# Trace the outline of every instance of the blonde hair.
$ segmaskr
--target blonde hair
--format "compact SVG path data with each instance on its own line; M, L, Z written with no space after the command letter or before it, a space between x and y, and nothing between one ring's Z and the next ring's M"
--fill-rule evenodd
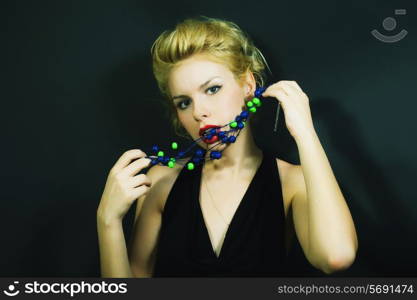
M172 103L168 83L169 74L174 66L180 61L190 57L195 54L205 54L217 62L225 64L233 74L238 83L242 84L247 71L251 71L258 86L263 86L265 81L265 67L269 68L268 64L259 49L255 47L252 41L248 35L242 31L238 25L230 21L223 20L202 16L195 18L188 18L177 24L174 29L165 31L156 39L151 48L152 62L153 73L155 77L160 91L167 100L169 115L175 131L180 136L188 135L184 130L177 117L176 109Z

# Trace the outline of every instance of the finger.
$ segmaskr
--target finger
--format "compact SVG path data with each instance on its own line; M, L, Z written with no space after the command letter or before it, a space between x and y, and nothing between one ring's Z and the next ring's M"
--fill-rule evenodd
M294 87L300 92L304 92L303 91L296 81L289 81L289 84Z
M289 93L285 87L285 84L283 84L283 81L280 81L268 87L262 95L262 96L267 97L275 97L276 92L277 90L281 90L284 91L285 94L289 95Z
M138 187L134 188L132 194L132 198L136 199L138 198L145 193L147 193L150 189L150 187L146 185L141 185Z
M280 92L280 95L284 95L287 99L288 96L290 96L287 89L286 88L283 84L276 83L276 84L270 86L262 95L262 96L271 97L276 97L278 92Z
M117 173L119 172L128 165L132 160L146 156L146 153L139 149L132 149L123 153L122 155L114 165L111 170L111 172Z
M149 165L151 161L151 159L142 157L131 163L126 167L120 171L121 174L122 172L124 176L130 176L128 177L135 175L141 171L141 170Z
M277 98L280 102L283 107L284 107L287 102L290 101L291 101L291 97L286 93L285 92L284 90L280 89L276 91L276 94Z
M268 96L277 98L281 105L284 106L286 102L291 101L290 96L281 88L276 88L268 94Z
M298 95L300 92L298 88L294 85L294 81L280 81L278 84L278 86L282 87L287 94L290 95Z
M152 185L152 182L148 175L143 174L139 174L139 175L132 177L130 183L132 188L133 187L137 187L141 185L145 185L150 186Z
M272 85L266 89L262 94L263 97L276 97L276 91L281 90L283 89L279 86L275 85Z
M284 90L296 99L301 99L299 98L306 99L307 101L309 100L308 97L299 86L295 81L287 81L282 84Z

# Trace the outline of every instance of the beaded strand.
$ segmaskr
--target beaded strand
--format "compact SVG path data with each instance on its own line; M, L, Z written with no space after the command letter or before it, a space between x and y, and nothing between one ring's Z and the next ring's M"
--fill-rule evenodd
M213 144L213 146L206 150L200 149L196 150L193 154L190 162L187 163L187 169L191 171L198 165L204 161L205 161L205 153L220 144L229 144L235 142L241 130L245 127L247 120L250 116L250 113L254 114L262 104L260 99L262 94L266 89L265 87L258 87L255 92L255 97L246 103L247 109L242 111L234 120L223 126L209 129L204 132L201 137L193 141L193 143L185 151L178 151L179 145L176 141L171 143L171 149L179 152L173 157L168 155L156 145L152 146L151 150L154 155L144 157L151 159L151 167L157 164L161 164L173 168L179 159L183 158L196 146L199 141L204 139L209 140L214 139L217 143ZM215 159L219 159L223 156L221 151L211 151L209 160ZM229 125L231 129L227 131L220 131L220 129ZM236 132L236 136L232 134Z

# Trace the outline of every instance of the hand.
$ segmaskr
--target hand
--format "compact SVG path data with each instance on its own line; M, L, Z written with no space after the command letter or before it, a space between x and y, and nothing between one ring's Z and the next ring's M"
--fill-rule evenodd
M150 179L146 174L135 175L138 173L144 168L148 166L151 160L147 158L143 158L147 155L139 149L134 149L125 152L118 160L110 171L107 180L97 212L97 216L106 223L110 223L114 221L121 221L134 201L135 200L148 192L152 184Z
M299 86L295 81L280 81L269 86L262 95L264 97L275 97L280 103L284 111L286 125L290 133L294 138L298 138L307 132L315 132L309 105L309 99Z

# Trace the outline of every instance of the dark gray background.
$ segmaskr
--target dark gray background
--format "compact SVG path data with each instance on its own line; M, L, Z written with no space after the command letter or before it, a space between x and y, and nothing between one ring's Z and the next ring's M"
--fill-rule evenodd
M186 17L202 15L227 19L235 22L249 33L266 57L272 69L269 84L281 80L295 80L308 95L315 127L353 215L359 238L359 253L351 269L331 276L416 276L417 199L415 188L416 168L416 73L417 27L415 1L206 1L174 1L168 4L154 1L91 1L2 1L0 5L1 35L1 133L1 219L0 276L100 276L96 225L96 211L109 169L124 151L135 148L146 150L154 144L166 147L173 139L184 145L185 140L175 137L167 117L151 71L150 47L160 33ZM279 158L299 164L297 148L285 127L283 114L277 134L272 131L276 103L271 101L259 112L261 119L257 129L257 141L262 148L274 151ZM323 276L320 272L309 266L297 244L291 256L295 276ZM378 41L369 33L373 29L392 35L405 28L409 34L401 41L389 44ZM387 16L397 19L397 28L390 33L382 28L382 22ZM130 235L134 205L124 220L126 238ZM394 16L394 9L407 9L406 16Z

